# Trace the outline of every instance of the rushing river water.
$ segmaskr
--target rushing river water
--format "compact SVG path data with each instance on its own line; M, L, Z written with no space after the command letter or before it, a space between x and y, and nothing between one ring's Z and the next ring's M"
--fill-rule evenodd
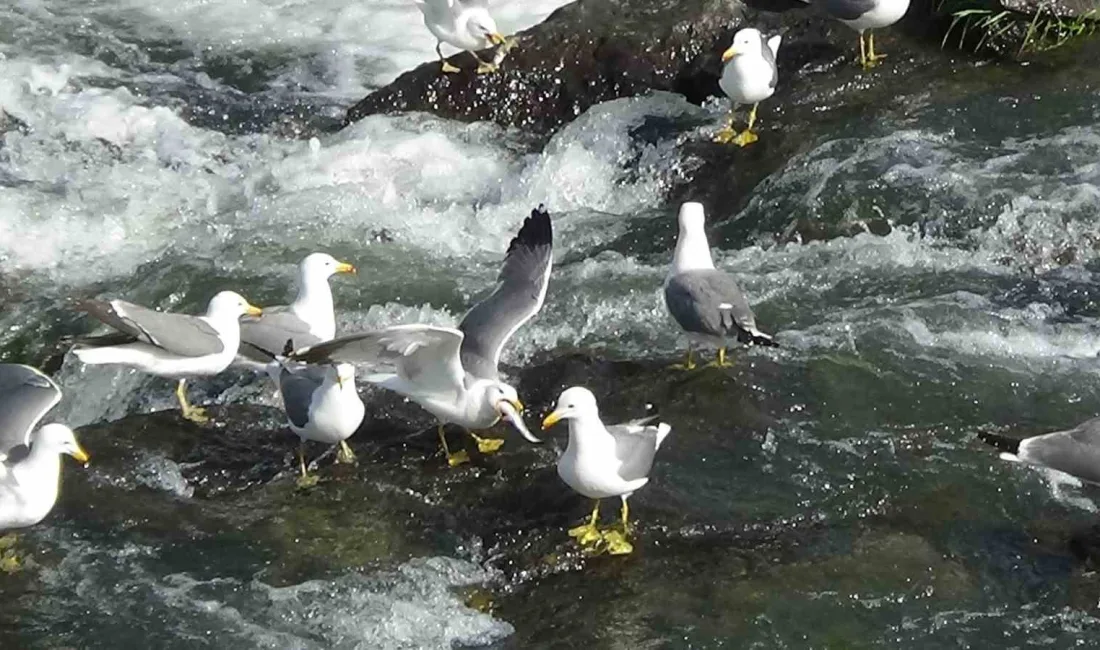
M570 547L562 529L587 510L552 474L553 453L508 440L516 465L500 470L442 472L429 435L411 445L428 460L408 465L391 445L350 480L322 485L306 498L289 491L289 454L271 474L218 490L193 479L195 466L151 443L160 419L87 433L91 456L121 440L143 450L126 462L65 468L64 497L53 515L20 542L40 566L0 583L0 648L443 648L466 645L517 648L826 648L1095 647L1100 644L1100 583L1085 558L1095 545L1096 489L1002 462L973 437L983 427L1018 435L1068 427L1100 411L1097 322L1100 311L1100 107L1095 84L1031 93L989 91L877 121L833 119L807 149L757 186L743 210L709 225L717 263L735 274L781 348L740 353L737 370L685 376L663 369L683 348L660 297L676 231L669 191L699 162L677 145L713 132L722 112L665 93L597 105L545 142L521 131L419 115L371 116L339 132L328 130L359 97L434 54L413 4L402 1L10 0L0 11L0 352L2 360L43 363L83 321L66 307L70 297L110 294L169 309L198 310L218 288L233 287L261 306L287 300L300 257L319 249L356 263L361 274L332 281L341 331L405 322L453 323L495 279L502 251L525 214L542 202L554 213L557 261L544 311L519 332L504 361L523 375L533 418L547 410L565 378L600 388L610 418L631 417L646 400L663 404L673 431L649 485L631 501L642 526L631 558L559 559ZM54 417L82 426L173 407L167 383L123 370L86 368L67 358L57 373L67 395ZM196 383L194 397L233 409L273 403L269 388L243 374ZM461 508L505 508L503 529L484 540L446 518L449 500L476 489L497 489L495 498ZM779 237L799 217L826 223L890 223L890 227L821 242ZM506 33L535 24L562 2L503 0L494 11ZM108 523L96 489L131 508ZM286 440L273 410L257 420ZM415 407L395 405L399 422L419 418ZM230 445L210 430L203 445Z

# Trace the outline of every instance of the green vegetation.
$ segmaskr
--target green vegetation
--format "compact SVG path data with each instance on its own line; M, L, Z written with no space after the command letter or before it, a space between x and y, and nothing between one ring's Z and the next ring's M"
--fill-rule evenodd
M1057 49L1076 39L1094 34L1100 26L1100 10L1093 10L1075 17L1060 16L1055 11L1053 4L1040 5L1033 15L1008 10L998 5L990 6L981 0L943 0L938 7L938 12L953 17L940 46L954 45L960 49L971 49L976 52L984 49L1000 54L1018 57Z

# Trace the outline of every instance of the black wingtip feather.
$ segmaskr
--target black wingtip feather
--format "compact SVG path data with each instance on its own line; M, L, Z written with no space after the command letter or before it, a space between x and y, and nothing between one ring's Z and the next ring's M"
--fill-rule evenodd
M552 246L553 236L550 214L542 203L538 205L525 220L517 235L512 240L508 248L508 252L512 252L517 247L535 248L541 246Z
M1007 437L999 434L983 431L979 431L977 435L980 440L1002 451L1014 454L1018 454L1021 440Z
M754 345L766 347L780 347L780 344L770 337L754 335L752 335L752 344Z

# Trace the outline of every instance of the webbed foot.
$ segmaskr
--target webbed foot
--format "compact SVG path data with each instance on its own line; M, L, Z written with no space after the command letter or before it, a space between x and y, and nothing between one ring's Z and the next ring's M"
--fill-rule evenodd
M343 440L339 444L339 448L336 455L336 462L346 464L356 464L356 456L351 448Z
M14 551L10 550L0 555L0 572L11 574L17 573L23 569L22 564L17 555Z
M320 479L315 475L300 475L296 482L296 486L300 489L308 489L317 485Z
M209 422L210 418L207 414L205 408L189 405L180 410L183 418L197 424L205 424Z
M756 133L748 129L746 129L730 140L730 143L743 147L748 145L757 141L758 137Z
M582 547L590 546L602 539L602 535L594 525L590 524L586 524L569 529L568 533L570 537L574 538Z
M603 545L606 547L606 552L611 555L623 555L632 553L634 549L631 543L626 539L626 535L622 532L618 530L610 530L603 533L602 538Z
M457 73L461 71L461 69L453 65L444 59L441 63L441 69L442 73L449 74Z
M480 62L477 69L477 74L481 75L486 74L490 74L498 71L499 67L497 64L489 62Z
M498 451L504 443L504 439L483 438L476 435L471 432L470 434L477 444L479 451L483 454L489 455Z
M470 458L468 452L464 450L462 450L455 452L446 454L449 467L456 467L462 464L470 462Z
M713 139L714 142L722 144L728 144L736 138L737 133L731 126L727 125L718 131L715 135Z

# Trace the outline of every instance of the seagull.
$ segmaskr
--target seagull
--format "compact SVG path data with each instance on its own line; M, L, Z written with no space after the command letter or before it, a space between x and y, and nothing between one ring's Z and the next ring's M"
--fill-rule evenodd
M782 37L775 35L765 41L763 34L755 28L746 28L738 31L734 36L733 43L722 55L724 65L719 84L724 93L729 97L733 105L726 124L715 137L715 141L721 143L732 143L743 147L756 141L759 137L752 130L756 117L758 103L772 96L778 82L777 53ZM740 104L753 104L746 129L738 135L733 128L734 110Z
M299 487L310 487L316 484L317 478L308 474L305 458L305 442L309 440L340 446L337 456L338 462L354 463L355 455L345 442L359 427L366 412L355 386L355 368L349 364L292 367L280 359L269 366L269 374L278 386L290 428L300 437L299 456L301 475L298 481Z
M1019 439L1015 439L989 432L979 432L978 437L988 444L1002 450L1000 457L1005 460L1057 470L1091 483L1100 484L1100 417L1089 420L1071 429Z
M424 23L437 39L436 52L442 64L442 73L456 73L461 70L447 61L441 52L441 46L444 42L461 50L469 51L478 63L477 73L482 74L495 72L499 67L496 63L483 61L475 52L493 46L504 45L506 40L499 32L495 22L488 10L488 0L416 0L416 4L424 16Z
M63 424L47 424L35 430L38 423L61 399L62 394L58 386L45 374L34 368L20 364L2 363L0 367L0 531L28 527L38 523L52 510L58 495L61 464L59 454L68 454L85 465L90 459L78 443L71 429ZM8 570L18 568L17 560L6 554L0 564Z
M475 440L481 453L493 453L503 444L502 440L481 438L470 430L492 427L504 416L531 443L541 442L527 430L520 415L524 409L515 388L500 379L498 369L501 350L515 332L539 311L545 299L552 263L552 227L549 213L541 205L531 213L509 245L496 289L467 313L457 328L415 324L394 326L381 330L349 335L294 351L289 358L311 363L363 363L392 365L395 372L369 375L366 380L405 396L421 405L439 420L438 434L449 465L453 467L470 460L465 451L450 453L442 425L452 423L465 428Z
M873 32L869 33L865 45L864 35L865 31L889 26L899 21L907 12L910 0L823 0L823 6L825 11L859 33L860 63L865 70L876 66L885 55L875 54Z
M695 368L692 352L692 343L710 344L719 348L718 359L712 365L719 367L733 366L726 359L727 339L734 338L741 343L766 346L778 346L771 335L763 333L757 328L754 314L736 281L728 273L715 269L704 229L705 219L703 204L692 202L682 204L679 213L679 234L673 260L664 287L665 302L669 312L690 338L686 361L681 367L688 370Z
M567 447L557 464L558 475L574 491L595 501L589 522L569 530L569 535L586 547L603 544L609 553L614 555L631 553L633 548L627 539L629 532L627 499L646 484L657 451L672 429L666 423L651 424L657 415L606 427L600 419L596 397L585 387L574 386L561 393L555 410L543 419L542 428L547 429L562 420L568 420L569 438ZM599 500L616 496L621 498L621 531L598 531Z
M332 295L328 280L334 274L356 274L356 268L351 264L339 261L326 253L313 253L304 258L299 265L298 294L290 305L265 308L261 316L255 317L249 316L242 319L240 326L241 346L239 352L247 365L263 368L290 343L290 347L295 348L332 339L335 335L336 326Z
M128 366L153 375L179 379L176 394L184 418L201 424L209 420L203 409L189 404L186 398L185 385L187 377L216 375L226 369L237 354L240 336L239 318L243 315L261 316L262 310L251 305L237 293L223 290L212 298L205 315L199 316L160 312L121 300L85 300L77 308L119 331L101 336L77 339L77 346L72 350L78 359L87 365L114 364Z

